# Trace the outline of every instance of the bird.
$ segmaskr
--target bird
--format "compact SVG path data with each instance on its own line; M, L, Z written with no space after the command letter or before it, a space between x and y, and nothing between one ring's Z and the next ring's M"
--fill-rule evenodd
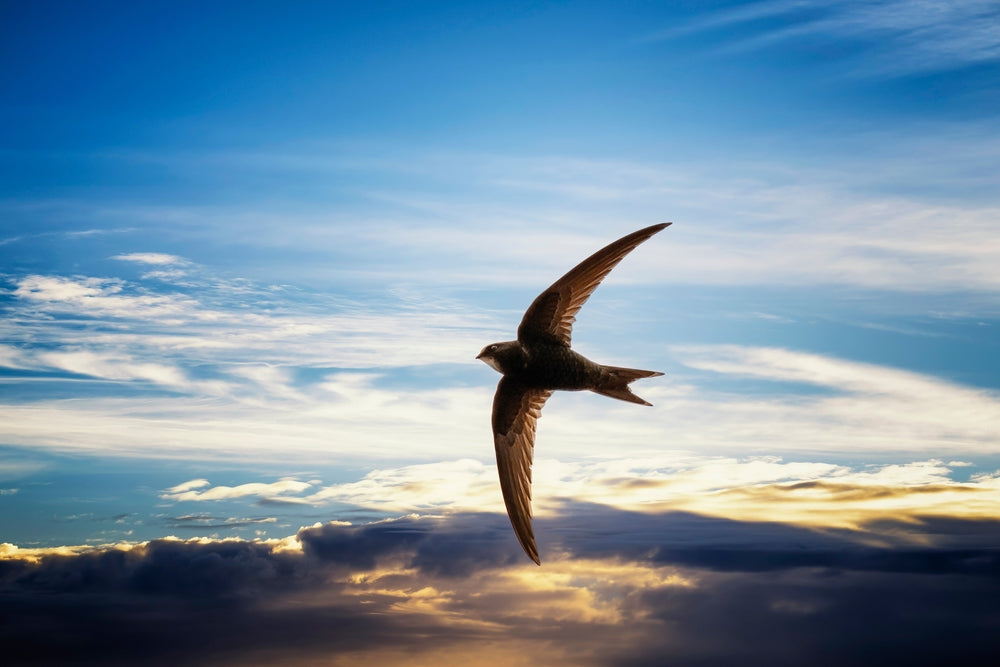
M555 390L577 391L588 390L608 397L648 406L652 405L633 393L628 385L637 379L661 376L661 372L602 365L586 358L571 348L572 328L578 312L599 284L622 259L639 245L671 224L667 222L650 226L627 235L596 252L565 274L539 295L526 310L517 330L517 340L488 344L476 357L503 375L497 386L492 408L492 428L502 495L515 534L527 556L539 566L541 562L533 533L531 502L531 474L536 426L545 403Z

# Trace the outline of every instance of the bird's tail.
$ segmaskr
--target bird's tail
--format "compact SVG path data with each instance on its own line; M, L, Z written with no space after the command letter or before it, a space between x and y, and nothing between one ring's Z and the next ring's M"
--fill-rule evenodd
M593 391L602 395L621 400L648 406L652 405L633 393L628 385L638 379L664 375L661 372L608 366L602 366L602 371L600 383Z

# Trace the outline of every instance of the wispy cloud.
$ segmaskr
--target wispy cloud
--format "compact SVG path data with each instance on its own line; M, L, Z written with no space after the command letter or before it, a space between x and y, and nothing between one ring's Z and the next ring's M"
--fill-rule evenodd
M722 48L728 52L761 49L793 41L825 41L848 42L858 47L866 62L856 70L856 74L881 77L950 70L1000 59L1000 31L997 27L1000 11L995 3L988 0L881 0L875 1L857 0L835 3L794 0L776 0L729 8L692 19L687 23L648 35L641 41L655 41L742 27L741 35Z
M125 293L126 283L119 279L85 278L76 279L57 276L32 275L19 279L14 295L39 307L53 312L84 317L141 318L160 318L172 323L183 322L192 311L194 301L183 296L145 293Z
M162 520L169 529L179 529L201 531L221 529L230 529L239 527L256 526L263 524L275 524L278 520L274 517L222 517L204 514L196 514L171 517L167 517Z
M157 363L141 362L125 357L118 357L86 351L39 352L37 359L46 366L66 372L91 376L97 378L116 380L144 380L170 387L187 388L192 384L177 368Z
M831 285L917 292L997 291L1000 248L991 229L999 211L993 167L1000 152L993 122L960 126L941 123L860 132L827 146L821 136L809 139L825 155L822 161L745 154L747 149L719 156L700 150L693 159L671 161L617 160L581 156L411 152L364 166L328 162L314 152L273 149L271 161L266 154L166 154L149 158L183 163L186 171L210 170L222 162L231 168L276 178L305 170L323 182L354 168L376 171L355 193L369 205L340 212L336 225L329 223L327 208L284 202L191 206L79 202L74 216L100 224L126 220L153 220L185 233L196 227L205 253L230 252L234 237L242 248L263 248L273 260L292 252L293 262L248 262L248 277L284 284L306 281L369 294L404 286L449 291L546 284L563 270L616 235L659 220L677 222L657 247L642 247L609 280L723 285ZM195 271L178 256L153 251L115 255L154 269L145 275L152 280L181 280L180 271ZM109 282L83 286L108 291L116 287Z
M730 346L675 347L674 356L690 370L681 377L643 389L655 408L642 412L586 394L553 396L539 427L538 457L573 461L590 455L605 460L610 442L615 442L615 456L636 457L662 450L784 456L816 451L837 459L854 455L885 456L904 452L933 458L994 455L998 450L1000 398L993 392L907 371L783 349ZM188 396L93 398L70 401L38 400L29 405L8 403L1 406L7 441L41 448L76 449L172 457L224 457L234 452L274 459L294 453L308 460L331 457L353 461L403 457L412 461L453 460L457 451L482 461L491 457L488 412L494 385L491 373L476 387L442 377L434 388L397 382L389 372L326 372L293 383L285 373L244 374L247 381L260 384L240 385L234 373L224 382L174 377L169 367L130 365L100 357L70 354L53 359L63 367L113 377L154 380L185 391ZM772 391L718 391L715 380L743 377L775 381ZM131 434L143 433L141 445Z
M728 433L738 432L745 441L784 443L835 451L842 447L871 451L955 451L995 453L1000 445L995 434L1000 433L1000 397L993 391L975 389L912 372L781 349L729 346L681 347L675 351L686 366L719 373L822 386L835 392L831 394L801 395L793 391L773 399L744 400L736 397L721 401L728 418L705 403L700 406L722 420Z

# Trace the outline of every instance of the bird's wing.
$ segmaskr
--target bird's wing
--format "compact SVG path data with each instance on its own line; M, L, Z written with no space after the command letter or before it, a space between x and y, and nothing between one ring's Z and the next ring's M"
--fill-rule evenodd
M528 308L518 328L518 340L525 341L542 339L570 345L572 328L577 313L599 284L622 259L637 246L672 223L660 223L632 233L614 242L587 258L541 293Z
M553 390L525 388L507 378L502 378L498 385L494 400L492 421L497 462L502 493L508 514L516 535L525 552L536 564L540 564L531 521L531 470L536 424L544 404Z

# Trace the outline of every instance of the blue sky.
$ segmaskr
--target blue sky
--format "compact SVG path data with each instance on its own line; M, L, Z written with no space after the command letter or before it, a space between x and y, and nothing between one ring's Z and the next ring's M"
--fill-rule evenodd
M10 609L28 605L42 624L6 611L0 634L19 656L57 663L65 656L34 632L66 637L65 649L133 663L155 644L163 661L253 664L279 654L282 664L407 664L478 658L494 664L658 664L666 658L724 664L831 655L831 663L992 655L1000 507L1000 117L1000 10L994 2L763 1L746 3L184 3L5 3L0 10L0 554L0 592ZM586 256L622 235L663 220L675 223L627 257L578 316L573 346L598 362L665 371L635 387L653 409L582 394L556 394L545 407L535 453L534 502L542 568L526 561L507 525L493 461L489 415L497 374L473 358L485 343L508 339L536 293ZM122 607L166 610L155 627L116 614ZM206 625L205 608L226 609L233 626ZM168 638L195 623L206 627L181 648ZM65 607L97 621L86 627L59 615ZM926 615L907 613L910 596L922 597ZM745 641L770 636L748 657Z

